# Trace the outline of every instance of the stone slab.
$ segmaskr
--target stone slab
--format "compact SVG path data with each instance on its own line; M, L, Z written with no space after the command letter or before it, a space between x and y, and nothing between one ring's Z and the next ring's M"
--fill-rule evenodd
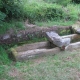
M53 44L54 44L59 47L61 47L66 46L70 44L71 38L64 38L64 39L55 32L53 31L49 32L46 32L47 37L50 43L51 42Z

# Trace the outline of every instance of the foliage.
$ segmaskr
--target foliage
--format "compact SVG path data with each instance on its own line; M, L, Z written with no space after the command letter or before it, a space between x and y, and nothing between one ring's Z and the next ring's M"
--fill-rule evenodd
M54 20L58 20L62 19L67 20L78 20L78 14L80 14L76 11L77 9L76 10L77 6L76 8L74 4L73 7L72 4L67 4L67 6L60 5L55 3L54 4L50 3L51 4L47 3L43 2L44 3L40 2L34 2L36 1L28 3L26 4L25 2L24 6L23 11L25 18L29 19L30 22L37 21L43 21ZM70 7L71 5L71 8L68 7Z
M18 21L14 20L12 20L8 22L3 22L3 20L0 24L0 34L4 34L6 31L10 29L12 31L18 32L16 31L20 30L25 29L24 22L22 20ZM9 30L9 32L10 32L10 31Z
M63 9L67 7L63 7L63 5L66 5L70 3L72 1L70 0L38 0L40 1L34 0L0 0L0 12L1 10L0 15L3 20L5 17L8 18L21 18L19 17L28 18L31 22L34 21L45 21L49 19L49 20L56 19L60 19L65 18L65 15L67 19L68 17L68 15L70 19L71 19L74 17L70 15L68 10L68 13ZM62 5L59 5L60 4Z
M58 26L70 26L74 24L76 22L74 21L66 21L61 19L59 20L51 20L50 22L50 20L43 22L42 20L41 22L35 21L35 24L38 26L42 26L47 27L45 26L50 27L54 25L55 27L55 25Z
M62 5L65 6L66 6L66 5L71 3L71 0L57 0L57 3Z
M44 22L45 20L45 22L50 21L56 21L56 23L59 19L59 21L62 20L65 22L70 21L75 22L73 21L79 20L80 9L80 5L69 4L71 0L59 0L61 1L57 0L38 0L40 1L36 0L0 0L0 33L4 32L10 28L10 27L14 28L14 26L18 28L18 27L22 27L23 25L20 23L15 23L15 25L12 24L13 23L8 21L12 19L11 18L13 19L14 18L18 20L21 18L22 19L27 19L30 21L28 22L35 23L35 21L40 22L40 21ZM2 21L6 21L7 22L2 22ZM12 23L10 24L12 25L7 25L9 24ZM15 29L16 31L16 28Z
M74 2L79 4L80 2L80 0L71 0Z
M22 14L21 13L20 11L21 11L19 6L20 2L20 0L0 0L0 11L6 14L8 18L12 18L12 17L16 18L20 18L18 17Z
M70 3L72 1L70 0L44 0L45 2L52 3L57 3L61 5L66 5Z
M4 20L6 16L6 14L0 11L0 22Z
M0 64L9 64L10 60L8 59L8 55L5 49L1 46L0 47Z

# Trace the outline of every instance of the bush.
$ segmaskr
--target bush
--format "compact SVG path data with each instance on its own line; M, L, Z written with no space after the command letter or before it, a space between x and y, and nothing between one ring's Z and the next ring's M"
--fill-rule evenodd
M80 0L73 0L71 1L79 4L80 2Z
M63 19L66 20L77 20L78 18L78 14L79 14L77 10L79 8L75 7L77 5L73 5L69 4L66 6L65 7L61 5L54 3L55 4L49 3L51 4L47 3L44 3L46 2L40 3L35 2L27 4L27 7L25 3L23 10L25 18L26 18L31 22L36 21L40 21L55 20Z
M4 20L6 16L6 14L0 11L0 22Z
M52 3L57 3L61 5L65 5L64 6L70 3L72 1L70 0L44 0L45 2Z
M21 16L21 11L19 6L20 2L19 0L0 0L0 10L1 12L6 14L8 18L13 18L11 17L15 18L19 18L20 14Z
M60 4L65 6L71 2L71 0L58 0L56 1L59 5Z
M31 21L44 21L50 19L48 20L57 19L55 18L59 19L63 17L63 13L64 13L62 9L62 6L54 4L49 4L45 3L40 5L36 3L31 3L33 4L29 4L23 9L24 11L25 17L29 19Z
M8 55L5 49L0 45L0 64L9 64L10 62L9 57L8 59Z

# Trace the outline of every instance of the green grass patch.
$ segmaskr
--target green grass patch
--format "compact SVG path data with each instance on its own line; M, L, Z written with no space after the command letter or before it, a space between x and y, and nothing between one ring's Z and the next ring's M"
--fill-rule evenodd
M5 49L1 46L0 47L0 64L2 65L11 63L10 62L10 61L8 57L8 55Z
M27 80L25 79L30 80L77 80L75 79L79 80L80 66L80 53L79 55L80 50L74 50L76 51L69 52L65 51L67 52L62 52L57 54L53 56L47 56L34 59L23 62L19 62L12 64L9 65L11 66L5 65L3 66L2 64L0 67L0 79L4 79L3 80L5 79L10 80L10 79L15 80L21 80L19 79L24 80L22 79Z
M1 22L0 25L0 34L4 34L5 33L10 29L14 30L16 32L19 30L25 29L24 23L25 22L21 21L12 20L8 22ZM11 32L12 32L12 31L11 30Z
M56 26L54 25L59 26L69 26L73 25L75 21L70 21L58 20L55 21L55 20L51 21L41 22L37 22L36 20L35 24L38 26L41 26L44 27L42 26L47 27Z

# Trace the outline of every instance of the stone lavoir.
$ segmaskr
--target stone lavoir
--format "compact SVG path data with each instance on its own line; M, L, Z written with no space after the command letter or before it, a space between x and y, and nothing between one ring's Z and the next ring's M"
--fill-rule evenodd
M24 61L30 59L37 58L35 57L40 57L48 55L54 55L62 51L61 50L61 49L53 44L51 45L52 44L48 41L44 41L46 42L38 42L30 44L24 44L24 45L13 48L10 49L11 53L9 54L12 55L15 61ZM80 48L80 41L79 43L80 39L80 35L76 34L70 34L72 35L61 36L62 39L69 38L71 39L71 43L65 47L65 51L70 51L75 50L79 48ZM79 42L74 42L76 40Z
M32 59L33 58L42 56L47 55L53 55L60 52L61 51L59 47L55 46L54 43L50 43L49 41L44 41L46 42L38 42L30 44L23 44L22 46L14 47L16 48L11 48L10 51L9 56L14 57L12 58L16 61L23 61L28 59ZM14 43L12 42L18 43L22 41L28 41L32 39L34 37L39 37L37 38L46 37L46 33L45 35L46 32L55 31L56 31L59 35L62 30L63 32L66 31L66 34L69 30L71 32L69 33L73 33L74 31L74 29L73 28L68 26L69 27L59 27L53 26L55 27L43 28L36 28L38 29L34 28L30 29L17 32L18 33L9 34L1 35L0 38L0 44L9 44ZM67 46L66 45L65 50L71 50L69 51L74 50L76 50L74 49L80 48L80 41L79 43L80 39L80 35L79 34L70 34L70 35L61 36L62 39L69 38L71 39L71 43ZM76 43L73 43L74 42Z

